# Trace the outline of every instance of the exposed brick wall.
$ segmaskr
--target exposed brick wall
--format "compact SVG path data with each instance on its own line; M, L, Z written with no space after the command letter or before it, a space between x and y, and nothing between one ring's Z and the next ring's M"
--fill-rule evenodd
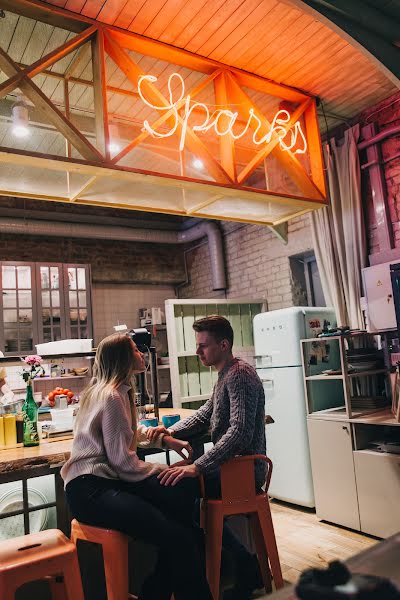
M400 134L383 141L381 145L383 160L398 154L398 157L384 164L384 171L387 189L390 214L394 235L396 248L400 248ZM375 122L380 130L400 125L400 92L379 104L363 112L357 119L362 126L369 123ZM379 252L379 244L377 236L377 228L375 216L373 208L372 196L367 173L363 171L362 179L363 187L363 196L365 204L368 233L369 254L375 254Z
M26 236L6 234L0 234L0 254L1 260L25 261L38 262L87 263L91 265L92 271L92 282L97 283L112 282L116 284L122 283L165 284L173 285L184 280L185 276L182 247L171 245L142 244L109 240L94 240L75 238L64 239L39 236Z
M294 305L289 257L312 249L311 232L308 214L289 221L289 242L286 246L268 227L251 225L238 225L234 223L221 223L224 233L225 251L228 279L227 298L267 299L269 311ZM179 298L212 298L225 297L224 293L212 291L208 246L204 243L186 252L189 283L179 288Z

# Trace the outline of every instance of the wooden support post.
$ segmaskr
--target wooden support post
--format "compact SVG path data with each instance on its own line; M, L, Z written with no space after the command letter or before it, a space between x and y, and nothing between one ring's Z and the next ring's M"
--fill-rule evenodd
M323 156L319 129L318 126L318 119L316 103L315 99L311 99L307 105L304 113L304 117L308 147L308 151L311 158L310 165L313 181L321 193L324 198L327 195L326 186Z
M107 97L105 63L104 38L104 33L102 29L98 29L96 37L92 41L92 57L94 88L94 104L95 126L97 147L105 157L107 162L110 160L109 142L110 141L108 116Z
M275 235L285 244L289 243L288 242L288 224L289 223L285 222L278 225L270 226L270 228Z
M19 84L24 78L28 77L32 78L60 60L65 56L81 46L89 39L93 36L96 31L96 27L91 27L83 32L29 66L24 69L19 69L4 82L0 86L0 98L3 97L19 85Z
M233 181L237 182L235 163L235 151L233 138L229 135L224 135L219 137L220 147L221 163L225 170ZM226 83L226 76L223 71L214 81L216 103L219 109L229 110L229 102ZM229 124L229 120L228 116L221 116L218 121L218 130L223 131Z

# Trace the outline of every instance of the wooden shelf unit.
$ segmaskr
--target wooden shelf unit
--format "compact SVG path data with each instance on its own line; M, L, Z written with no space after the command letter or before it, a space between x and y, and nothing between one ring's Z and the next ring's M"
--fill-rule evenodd
M388 373L386 369L378 369L349 373L346 352L346 337L337 336L318 340L302 340L302 351L304 382L308 415L307 422L317 517L324 520L380 537L387 537L399 531L400 507L397 499L400 495L400 455L374 451L371 447L371 442L386 439L400 441L400 425L391 414L390 407L356 408L357 401L351 394L352 385L359 385L357 379L367 385L369 380L376 378L382 379L376 388L383 385L382 377ZM328 376L320 374L308 375L307 355L307 345L320 341L336 344L338 348L336 369L342 369L342 374ZM316 391L326 395L323 401L327 406L314 411L315 391L309 389L313 385L324 387ZM336 385L340 397L329 396L329 390ZM385 387L389 404L390 383L386 381ZM357 399L361 404L367 400L360 394ZM376 395L370 399L379 401L380 397ZM322 382L332 380L330 386Z
M347 416L350 420L354 416L360 416L381 410L389 406L391 389L388 370L384 368L374 368L367 370L353 371L349 366L349 362L346 354L349 344L356 339L367 342L371 339L371 335L363 332L357 335L345 336L334 336L323 338L301 340L303 376L308 416L312 417L320 415L323 419L328 411L336 411L343 405ZM322 361L318 364L311 364L311 344L314 352L314 357L319 355L315 350L318 344L322 347L329 344L330 352L325 354L332 360L336 361L335 370L339 372L331 375L322 372L310 374L311 369L322 371L325 365ZM361 410L357 405L357 401L366 403L368 397L372 407ZM378 392L379 387L384 385L387 398L386 404L384 400L385 396ZM330 387L325 386L323 392L320 387L323 382L331 382ZM373 406L374 401L382 403L378 406ZM318 385L313 388L313 381ZM384 384L382 379L386 375ZM321 351L320 356L325 353Z

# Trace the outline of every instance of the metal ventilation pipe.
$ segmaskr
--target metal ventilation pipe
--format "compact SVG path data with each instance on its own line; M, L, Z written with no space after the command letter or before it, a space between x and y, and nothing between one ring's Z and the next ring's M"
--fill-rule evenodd
M212 222L202 222L186 230L178 232L178 239L179 243L187 243L201 238L207 236L210 256L213 290L223 290L227 288L226 275L223 244L221 232L216 224Z
M20 235L55 236L60 235L64 237L100 239L165 244L178 244L187 243L207 236L209 248L213 290L221 290L226 289L226 276L223 247L221 232L214 222L202 222L184 231L151 230L107 225L51 221L34 219L29 220L5 217L0 217L0 233Z

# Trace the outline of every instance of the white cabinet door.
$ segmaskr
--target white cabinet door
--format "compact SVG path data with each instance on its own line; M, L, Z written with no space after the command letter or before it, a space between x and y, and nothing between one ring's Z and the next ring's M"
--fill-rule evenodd
M394 304L393 293L390 274L390 263L388 262L363 269L363 275L365 294L367 299L368 313L368 331L373 332L377 332L385 330L396 329L397 325Z
M366 533L381 537L387 537L396 533L400 530L400 456L375 452L366 450L354 451L354 460L359 503L361 530Z
M317 516L322 519L354 529L359 530L360 526L357 498L350 427L348 423L309 418L307 421L309 437L312 470Z

